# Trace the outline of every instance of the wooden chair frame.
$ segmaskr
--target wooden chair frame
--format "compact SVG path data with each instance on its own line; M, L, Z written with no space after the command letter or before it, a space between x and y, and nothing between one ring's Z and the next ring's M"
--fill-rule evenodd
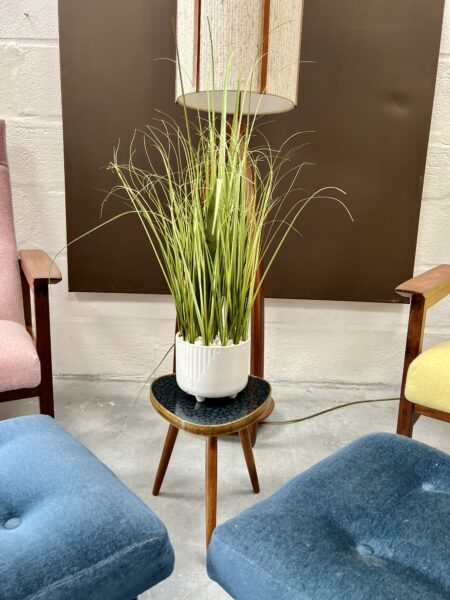
M34 397L39 397L40 413L54 417L53 385L52 372L50 325L48 289L48 285L59 283L62 278L58 268L43 250L34 249L19 251L19 262L21 278L24 315L25 325L36 346L41 368L41 383L36 387L0 392L0 402L10 401ZM34 330L33 327L31 294L34 298Z
M422 352L422 348L427 310L445 297L450 294L450 265L443 264L403 283L395 289L398 294L411 297L410 311L405 354L397 427L397 433L411 438L414 425L420 416L425 416L445 421L450 423L450 413L434 409L410 402L405 396L405 389L407 376L410 364Z

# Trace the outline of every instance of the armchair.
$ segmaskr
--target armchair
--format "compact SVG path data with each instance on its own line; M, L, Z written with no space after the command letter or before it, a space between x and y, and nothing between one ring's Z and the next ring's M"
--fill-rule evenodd
M22 250L18 256L15 237L9 172L6 149L6 139L5 122L0 119L0 402L39 396L41 414L54 415L48 288L48 283L57 283L62 280L59 270L42 250ZM31 294L34 299L34 321L32 317Z
M443 264L403 283L395 289L401 295L411 297L410 311L399 409L397 427L397 433L411 438L414 424L421 415L442 420L450 423L450 341L440 344L422 353L422 346L427 310L450 293L450 265Z

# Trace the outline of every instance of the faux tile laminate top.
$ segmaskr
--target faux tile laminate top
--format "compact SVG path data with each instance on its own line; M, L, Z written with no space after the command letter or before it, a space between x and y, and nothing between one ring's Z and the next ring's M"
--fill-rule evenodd
M179 388L176 381L176 376L172 374L161 377L155 380L151 387L152 404L168 421L180 428L202 435L211 435L215 433L230 433L248 426L260 419L271 397L271 388L269 383L262 379L250 376L246 387L234 399L228 398L207 399L201 403L196 401L195 397L186 393Z

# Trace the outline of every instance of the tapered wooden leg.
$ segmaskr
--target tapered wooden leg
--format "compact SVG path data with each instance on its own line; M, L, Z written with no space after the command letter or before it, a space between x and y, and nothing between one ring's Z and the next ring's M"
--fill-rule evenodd
M397 434L404 435L402 436L412 437L413 427L413 404L404 398L403 394L401 395L398 415L397 428Z
M50 390L41 391L39 397L39 402L40 414L47 415L54 418L55 417L54 408L53 390L52 385Z
M259 493L260 489L252 448L249 427L240 431L239 432L240 439L244 454L253 490L255 494Z
M168 431L164 445L158 468L153 487L153 495L156 496L159 494L167 469L172 453L178 433L178 429L174 425L169 425Z
M36 349L40 360L41 368L41 382L39 388L39 393L40 413L54 417L53 383L51 349L50 324L48 293L48 286L35 286L34 294L36 321Z
M258 425L262 421L263 421L269 417L272 413L275 407L275 403L273 399L271 399L268 407L264 414L263 414L258 422L250 426L249 428L251 443L251 444L253 448L256 442Z
M216 526L217 500L217 437L206 437L206 485L205 489L206 511L206 547L208 547L214 530Z
M257 432L258 426L257 422L249 427L249 432L251 444L252 447L254 447L256 442L257 436Z
M401 387L400 400L397 424L397 433L408 437L412 437L413 426L415 421L413 409L413 404L406 399L405 392L408 370L414 359L421 353L423 341L425 323L426 317L425 298L420 295L413 295L411 301L407 336L405 354L403 374Z

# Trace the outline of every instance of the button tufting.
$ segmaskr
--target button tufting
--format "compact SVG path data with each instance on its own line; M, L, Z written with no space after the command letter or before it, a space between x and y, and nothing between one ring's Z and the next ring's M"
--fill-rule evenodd
M10 530L17 528L21 523L20 519L18 518L11 518L5 522L4 527L5 529Z
M450 494L450 490L440 489L433 484L429 483L425 483L423 484L422 485L422 490L428 492L432 492L436 494Z
M374 554L374 550L370 545L364 544L359 544L356 549L361 555L366 556L370 556Z

